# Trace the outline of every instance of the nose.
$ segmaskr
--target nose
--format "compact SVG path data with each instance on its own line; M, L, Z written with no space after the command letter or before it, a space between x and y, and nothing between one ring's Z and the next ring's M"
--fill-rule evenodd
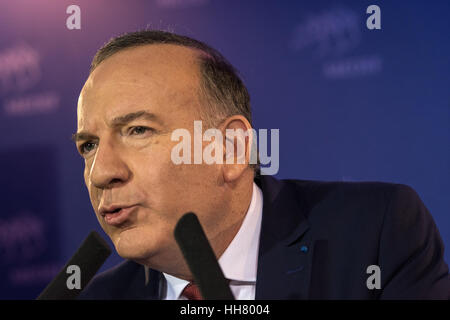
M118 186L127 182L131 176L131 173L126 163L122 158L120 152L113 146L111 142L103 141L103 144L99 143L90 171L90 177L91 182L96 188L103 189L109 189Z

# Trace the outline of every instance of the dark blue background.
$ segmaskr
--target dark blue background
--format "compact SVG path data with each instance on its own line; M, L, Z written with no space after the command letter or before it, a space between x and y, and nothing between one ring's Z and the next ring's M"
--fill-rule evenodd
M202 40L219 50L239 69L251 95L255 128L280 128L280 178L353 181L384 181L408 184L416 190L434 217L446 246L446 262L450 261L449 103L450 1L250 1L224 0L84 1L17 0L0 2L0 131L1 197L0 230L7 230L14 224L25 236L0 235L0 298L34 298L70 256L91 229L101 230L93 212L83 180L83 162L69 138L76 129L76 107L78 95L88 74L90 61L98 48L112 36L147 27L167 29ZM24 254L6 257L6 248L25 247L36 242L37 237L44 237L45 254ZM81 7L81 30L68 30L66 8L73 3ZM381 7L381 30L368 30L366 8L373 3ZM113 255L102 269L110 267L121 259ZM16 218L24 210L31 216L30 220ZM32 221L35 238L29 234L28 221ZM25 273L17 277L17 269Z

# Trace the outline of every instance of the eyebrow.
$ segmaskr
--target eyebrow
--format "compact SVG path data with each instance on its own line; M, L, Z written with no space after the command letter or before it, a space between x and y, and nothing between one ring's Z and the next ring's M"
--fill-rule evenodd
M111 122L110 127L116 128L124 126L133 121L139 119L153 121L157 122L161 124L160 119L154 114L144 110L126 114L112 119ZM75 142L82 140L94 140L99 138L94 135L87 132L78 132L71 135L71 140Z

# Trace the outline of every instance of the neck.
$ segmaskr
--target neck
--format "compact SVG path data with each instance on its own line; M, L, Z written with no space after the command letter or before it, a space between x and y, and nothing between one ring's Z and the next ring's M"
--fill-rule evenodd
M236 235L239 230L248 211L251 202L253 189L253 178L249 184L247 179L245 184L241 180L241 185L229 186L231 195L228 201L231 205L225 214L220 214L223 218L218 221L214 232L206 228L205 232L217 259L219 259L228 247ZM158 258L157 261L163 261L165 265L155 265L146 261L138 262L157 270L188 281L192 281L193 277L186 263L178 246L174 243L172 250L165 250L167 256ZM165 263L171 261L170 266Z

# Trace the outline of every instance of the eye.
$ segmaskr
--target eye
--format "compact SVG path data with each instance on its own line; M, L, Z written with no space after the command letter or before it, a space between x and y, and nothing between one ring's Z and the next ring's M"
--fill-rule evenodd
M96 143L88 141L88 142L83 143L79 148L81 154L84 155L88 153L94 149L96 145Z
M129 135L142 135L148 132L152 132L154 130L148 127L142 126L134 126L136 127L131 127L129 131Z

